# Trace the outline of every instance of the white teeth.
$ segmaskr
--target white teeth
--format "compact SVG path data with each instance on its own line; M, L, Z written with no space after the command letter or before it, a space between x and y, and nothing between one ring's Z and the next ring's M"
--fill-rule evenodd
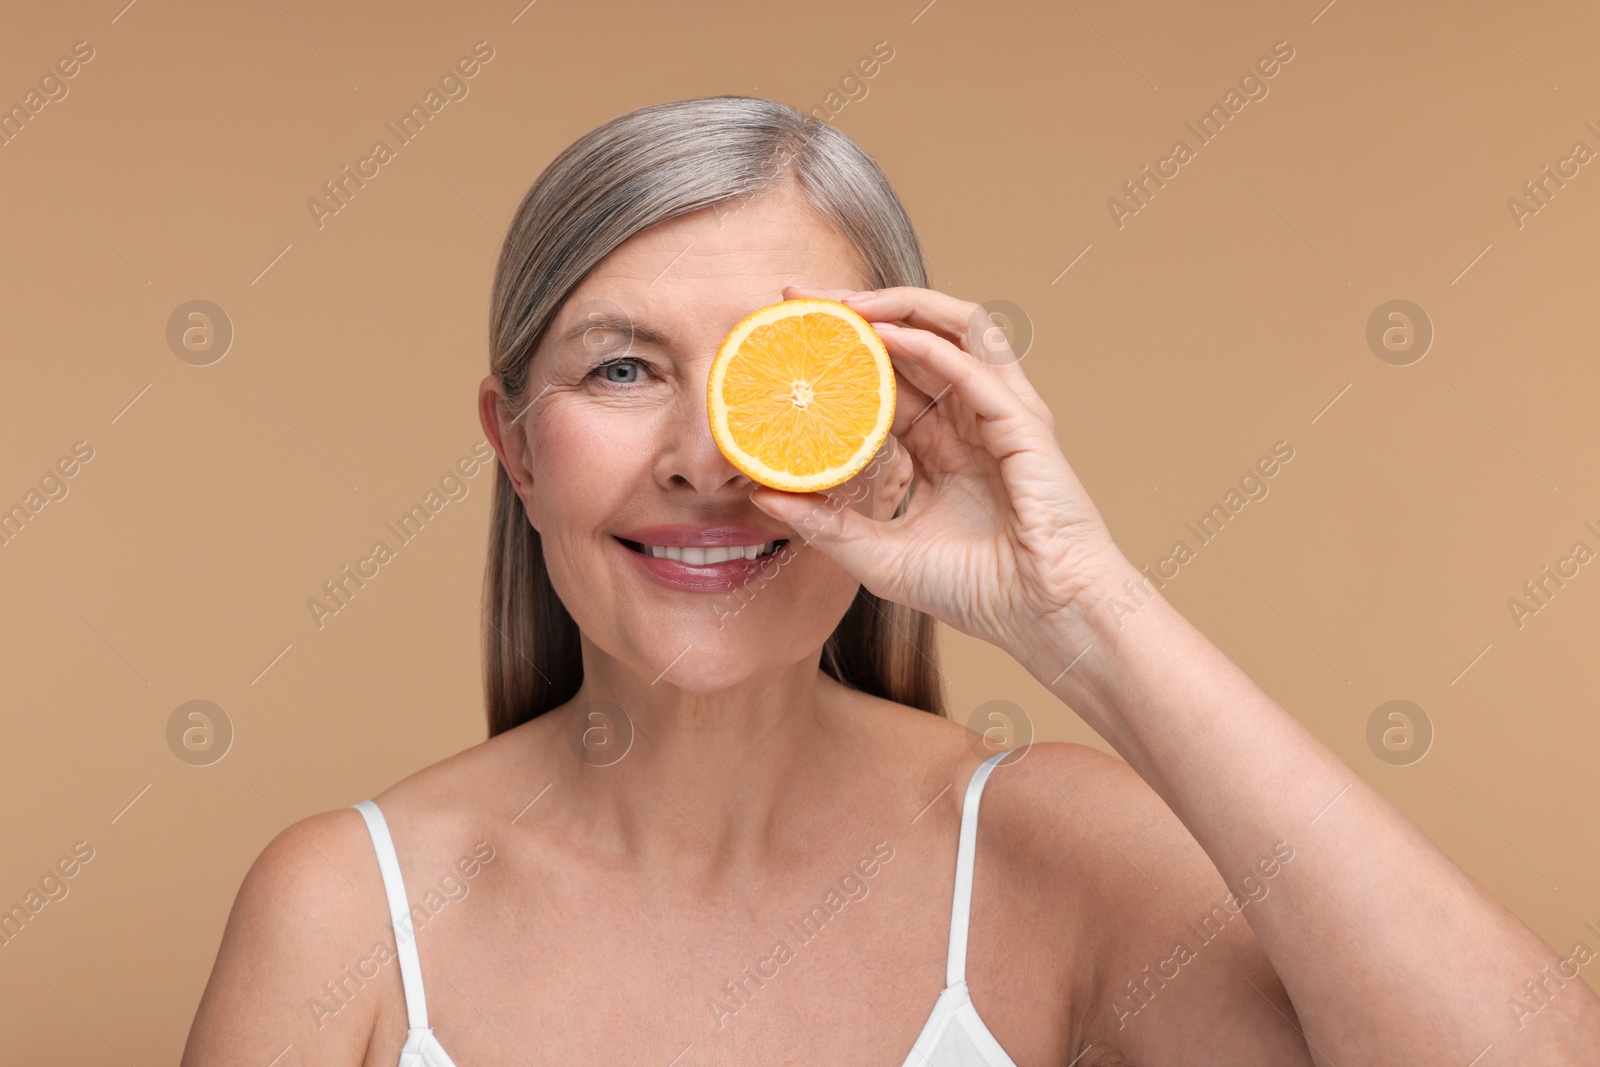
M656 558L670 558L689 565L706 566L722 563L734 559L753 560L774 550L778 542L772 541L757 545L709 547L711 548L643 545L649 555Z

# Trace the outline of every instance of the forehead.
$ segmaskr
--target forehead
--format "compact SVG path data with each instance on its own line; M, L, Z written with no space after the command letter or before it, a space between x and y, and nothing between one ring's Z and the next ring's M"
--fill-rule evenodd
M837 227L810 208L792 188L784 186L747 201L725 203L663 222L634 235L598 264L568 298L549 333L557 339L599 308L620 312L662 337L665 343L700 349L709 337L713 347L745 314L783 299L782 287L790 285L853 289L869 287L859 253Z

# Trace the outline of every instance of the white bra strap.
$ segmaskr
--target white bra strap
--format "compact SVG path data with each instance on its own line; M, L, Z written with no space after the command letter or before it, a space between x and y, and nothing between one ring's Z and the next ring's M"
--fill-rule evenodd
M964 982L979 806L983 787L989 775L1002 759L1013 753L1006 751L992 756L975 770L967 787L960 827L956 873L952 910L950 942L947 963L947 986Z
M373 841L385 889L395 939L409 1022L411 1029L428 1028L427 1015L419 957L415 943L414 930L397 856L385 818L376 804L371 799L352 805L362 813Z

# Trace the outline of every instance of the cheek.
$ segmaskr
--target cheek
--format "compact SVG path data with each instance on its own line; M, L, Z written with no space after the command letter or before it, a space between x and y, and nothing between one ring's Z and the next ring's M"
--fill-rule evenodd
M568 527L581 526L581 516L604 516L636 491L638 480L648 474L647 432L638 420L597 417L594 412L579 411L577 405L567 410L547 409L530 441L533 493L539 515L566 514ZM597 517L589 525L590 530L600 522Z
M638 445L639 432L628 430L624 419L609 419L579 403L552 405L544 410L529 435L531 485L527 508L539 533L545 566L552 586L581 629L595 637L613 625L613 614L602 606L615 603L615 575L600 563L607 548L605 531L627 508L628 500L640 491L640 478L647 474L645 450Z

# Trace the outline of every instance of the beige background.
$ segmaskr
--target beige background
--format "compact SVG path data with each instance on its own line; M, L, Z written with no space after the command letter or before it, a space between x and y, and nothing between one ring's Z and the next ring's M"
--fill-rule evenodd
M482 438L474 411L498 232L541 167L576 136L624 110L676 97L738 92L818 107L879 40L895 54L832 119L879 159L916 220L939 289L1025 308L1037 335L1024 367L1057 412L1062 444L1131 560L1151 564L1278 439L1294 446L1295 459L1166 588L1168 598L1486 887L1564 953L1600 918L1595 769L1600 563L1590 563L1519 630L1506 601L1600 523L1595 279L1600 163L1590 163L1519 229L1506 202L1581 140L1600 151L1596 9L1575 2L1524 10L1506 0L1196 5L902 3L751 6L695 0L630 4L332 5L286 0L237 5L115 0L11 14L0 42L0 103L18 102L81 39L95 55L0 153L5 384L0 396L0 506L16 504L78 440L95 455L0 553L5 724L0 902L9 908L80 839L96 856L0 955L8 1057L20 1062L175 1063L240 878L286 821L353 802L483 737L477 633L489 479L483 474L321 631L305 605ZM495 50L469 88L319 230L305 204L480 39ZM1002 652L944 632L954 714L1007 698L1031 715L1040 736L1106 746ZM1426 357L1405 368L1379 361L1364 339L1369 314L1396 297L1419 303L1437 331ZM193 298L215 301L237 331L226 357L202 368L178 360L165 341L168 316ZM187 766L167 748L167 718L191 698L221 705L237 732L225 759ZM1417 702L1437 733L1425 759L1393 767L1367 747L1368 716L1395 697ZM1295 53L1214 143L1199 147L1185 129L1280 39ZM1119 230L1106 201L1182 136L1197 156Z

